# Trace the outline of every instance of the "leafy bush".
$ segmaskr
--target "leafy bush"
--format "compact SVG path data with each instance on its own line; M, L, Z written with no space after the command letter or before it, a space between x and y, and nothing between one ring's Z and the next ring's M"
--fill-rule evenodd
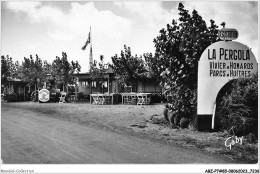
M243 78L232 81L223 87L219 94L217 99L216 118L217 124L217 128L221 130L228 130L230 134L233 134L239 136L248 135L250 132L257 136L258 124L257 126L258 118L258 75L256 74L251 77L253 78L247 79Z
M186 118L181 118L180 121L180 127L183 128L187 128L189 124L189 120Z
M169 122L168 115L168 109L165 107L163 110L163 114L166 121Z
M168 119L171 124L173 124L177 125L177 123L175 119L175 112L171 110L168 110Z
M174 111L174 116L170 115L174 123L175 124L179 125L181 117L190 120L194 120L196 115L197 99L197 90L198 62L203 51L211 44L218 41L217 32L218 34L218 27L212 19L210 23L209 27L195 9L190 13L185 8L183 4L180 2L178 7L179 13L179 19L177 20L173 19L171 24L167 24L166 27L160 30L160 34L154 39L155 49L155 53L154 57L149 54L144 55L146 61L151 70L153 75L159 80L161 85L165 90L165 95L171 95L172 99L167 102L173 105L167 109Z

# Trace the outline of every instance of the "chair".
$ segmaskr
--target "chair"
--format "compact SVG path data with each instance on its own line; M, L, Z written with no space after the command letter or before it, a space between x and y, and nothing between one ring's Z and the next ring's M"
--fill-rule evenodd
M146 96L146 100L145 104L148 105L150 105L151 101L151 95L147 94Z
M93 95L91 96L93 99L93 103L91 104L95 104L98 105L99 103L99 99L98 95Z
M131 104L131 95L127 94L124 96L124 104Z
M137 97L136 93L132 93L131 96L131 103L135 105L137 104Z
M113 98L108 94L110 93L105 93L104 96L104 101L105 99L104 103L107 104L111 104L112 100L111 98Z
M66 92L62 91L61 93L61 97L58 98L60 98L59 103L66 103L65 99L66 97Z
M137 105L141 105L145 104L145 97L141 94L137 94Z
M105 101L105 98L103 94L99 94L98 97L98 104L104 105Z

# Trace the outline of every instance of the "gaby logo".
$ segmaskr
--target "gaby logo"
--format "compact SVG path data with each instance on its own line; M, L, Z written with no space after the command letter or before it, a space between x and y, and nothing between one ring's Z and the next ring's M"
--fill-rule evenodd
M231 150L232 146L236 144L238 144L242 145L243 137L242 135L242 137L232 136L228 138L227 138L225 142L225 146Z

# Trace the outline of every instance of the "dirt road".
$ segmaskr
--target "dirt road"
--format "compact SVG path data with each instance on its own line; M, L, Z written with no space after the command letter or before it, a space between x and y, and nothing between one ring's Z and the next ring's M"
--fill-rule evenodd
M1 143L2 159L4 163L13 164L86 164L91 164L95 163L102 164L107 164L111 163L116 164L122 163L127 164L159 164L208 163L221 164L230 162L213 155L179 147L170 146L166 144L151 141L147 139L140 139L136 137L125 134L120 134L104 130L100 128L95 128L89 126L81 125L71 122L49 117L44 114L23 109L17 109L2 106L1 113L1 132L2 130Z

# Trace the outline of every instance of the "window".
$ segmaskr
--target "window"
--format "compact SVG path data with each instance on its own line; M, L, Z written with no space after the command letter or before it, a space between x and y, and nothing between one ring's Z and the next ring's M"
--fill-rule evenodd
M106 81L102 83L102 86L105 88L107 88L107 81Z
M89 85L88 81L85 81L85 87L89 87Z
M84 87L89 87L89 85L88 81L81 81L81 86Z
M96 88L96 81L92 81L92 87Z

